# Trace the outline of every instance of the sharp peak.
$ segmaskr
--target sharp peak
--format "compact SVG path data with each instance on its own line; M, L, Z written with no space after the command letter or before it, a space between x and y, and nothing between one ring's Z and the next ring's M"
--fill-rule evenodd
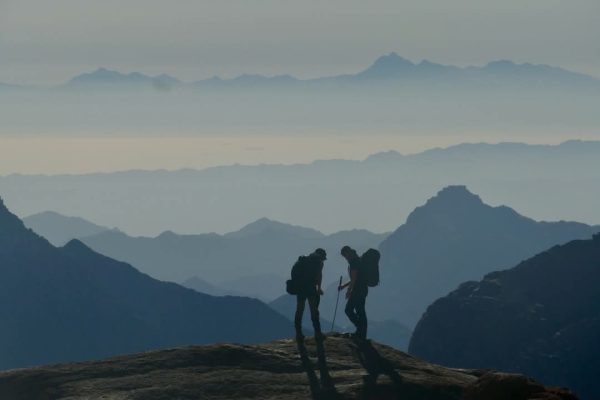
M401 56L397 53L395 52L391 52L381 56L376 59L375 64L386 63L396 63L394 64L401 63L406 64L415 65L413 62L408 59Z
M466 185L450 185L441 189L433 198L454 198L452 199L463 198L476 199L480 202L482 202L479 196L469 191Z
M380 59L383 58L403 60L407 60L407 59L399 55L397 52L393 51L388 53L387 53L379 57Z
M479 196L469 191L465 185L449 185L438 191L433 197L429 198L423 206L417 209L427 209L431 207L437 207L441 205L444 209L459 206L477 206L485 204Z
M294 226L294 225L287 223L271 219L267 217L261 217L245 225L244 227L255 226L267 225L288 226Z
M67 250L73 250L93 252L93 250L86 245L81 241L78 239L72 239L64 245L63 248Z

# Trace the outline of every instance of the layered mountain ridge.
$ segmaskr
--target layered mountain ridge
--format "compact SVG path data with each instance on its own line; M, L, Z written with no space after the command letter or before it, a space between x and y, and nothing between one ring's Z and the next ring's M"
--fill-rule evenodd
M172 283L159 282L139 272L129 265L96 253L78 240L73 240L63 247L57 248L30 230L0 202L0 323L3 328L0 333L0 368L12 368L59 362L91 359L132 352L194 343L211 343L219 341L256 342L284 337L292 331L291 324L284 318L257 300L239 297L213 297L193 291Z
M558 83L600 85L600 80L591 76L557 67L527 63L520 64L509 60L499 60L491 61L483 66L460 67L441 64L425 60L415 63L392 52L379 57L367 68L354 74L341 75L308 79L301 79L285 74L273 76L246 73L230 79L224 79L217 76L207 79L187 83L165 73L155 76L151 76L138 72L123 73L103 67L91 72L83 73L72 78L62 88L82 89L103 86L109 88L119 86L126 88L146 87L158 89L167 89L187 87L204 89L234 87L289 87L301 85L327 85L345 83L353 83L418 79L434 79L461 81L472 81L496 79L506 79L520 82L531 80L535 85L543 82Z
M283 293L285 281L293 264L299 255L308 254L320 247L324 248L332 255L325 271L325 282L332 282L339 271L343 269L343 260L337 256L341 247L347 244L363 249L377 247L387 234L377 234L362 230L346 231L325 235L313 229L296 226L263 218L249 224L237 231L223 235L211 234L183 235L167 232L153 238L147 237L131 237L119 231L107 231L94 235L81 238L84 243L101 253L130 263L144 272L158 279L181 282L197 277L229 293L241 293L266 300L271 300Z
M377 232L385 232L397 228L414 209L442 187L458 183L465 184L491 204L506 204L537 220L551 220L558 218L599 224L596 205L600 200L600 174L596 164L600 154L600 141L569 141L555 145L533 145L522 143L469 143L412 154L385 153L361 161L347 160L333 160L295 165L236 165L194 170L190 169L147 171L140 170L74 175L16 175L0 176L0 192L18 215L25 216L47 210L53 210L64 215L77 215L107 227L118 227L134 236L155 236L166 229L182 233L211 232L230 232L252 220L267 216L272 219L315 228L326 233L361 227ZM181 203L172 193L181 193L187 200ZM122 200L116 205L113 193L118 193Z

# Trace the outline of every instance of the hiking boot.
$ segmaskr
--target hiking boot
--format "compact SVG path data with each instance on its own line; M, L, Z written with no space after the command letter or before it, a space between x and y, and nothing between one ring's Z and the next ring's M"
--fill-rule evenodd
M328 391L333 391L332 394L336 393L335 392L335 388L333 380L329 374L324 374L321 378L321 386L323 390Z

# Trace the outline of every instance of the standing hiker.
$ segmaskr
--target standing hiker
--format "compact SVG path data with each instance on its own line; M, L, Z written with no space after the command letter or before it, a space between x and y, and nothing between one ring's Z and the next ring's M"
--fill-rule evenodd
M327 259L325 250L318 248L308 256L300 256L292 268L292 279L287 282L287 289L288 293L297 295L297 304L294 321L296 333L296 339L301 342L304 338L302 331L302 320L306 302L308 301L312 322L315 334L315 339L320 341L325 338L321 331L319 311L320 296L324 293L321 288L322 280L322 270L324 265L324 261Z
M368 283L366 274L362 265L361 259L355 250L348 246L344 246L341 250L341 255L348 261L348 269L350 281L345 284L339 286L338 291L347 287L346 297L347 301L345 312L349 319L356 326L356 331L353 335L354 338L361 340L366 340L367 332L367 319L365 307L366 298L368 293Z

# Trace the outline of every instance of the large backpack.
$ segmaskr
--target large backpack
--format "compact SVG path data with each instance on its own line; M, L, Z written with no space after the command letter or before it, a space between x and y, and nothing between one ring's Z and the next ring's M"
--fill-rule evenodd
M362 270L365 275L366 284L370 287L376 287L379 283L379 269L380 251L371 248L364 253L361 257Z
M291 280L286 280L286 290L288 294L295 295L299 294L306 286L310 278L311 271L310 270L310 262L309 257L305 256L300 256L293 266L291 272Z

